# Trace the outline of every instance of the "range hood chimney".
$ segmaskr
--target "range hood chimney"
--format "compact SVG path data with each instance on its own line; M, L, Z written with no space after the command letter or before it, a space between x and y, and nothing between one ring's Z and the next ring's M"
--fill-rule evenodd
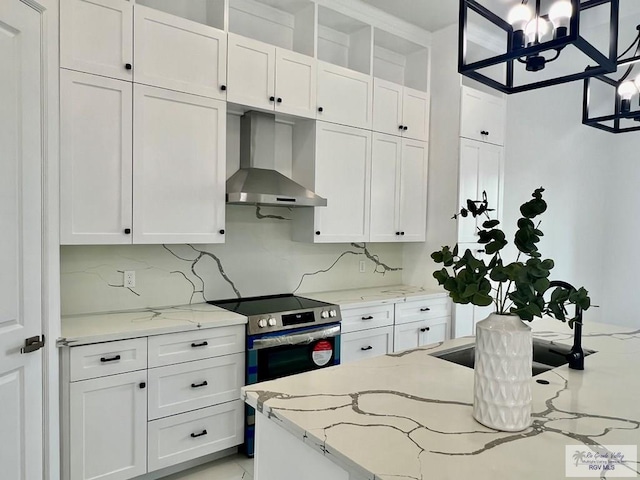
M275 115L250 110L241 117L240 144L240 169L226 181L226 195L227 203L243 205L250 204L272 206L303 207L326 206L328 201L318 195L275 170Z

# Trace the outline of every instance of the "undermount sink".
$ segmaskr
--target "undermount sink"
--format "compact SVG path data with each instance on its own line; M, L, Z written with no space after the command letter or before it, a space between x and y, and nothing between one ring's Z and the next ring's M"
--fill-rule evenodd
M532 377L568 363L568 361L565 356L571 350L570 346L559 344L544 340L537 339L533 339L533 352ZM433 353L431 355L438 358L470 368L474 368L475 360L475 345L473 344ZM584 349L584 353L585 357L597 352L592 350Z

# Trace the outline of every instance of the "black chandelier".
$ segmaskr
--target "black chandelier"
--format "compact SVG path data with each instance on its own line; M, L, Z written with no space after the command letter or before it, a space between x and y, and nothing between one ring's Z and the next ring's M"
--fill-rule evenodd
M492 0L460 0L459 29L459 73L507 94L516 93L578 80L597 75L615 72L617 67L619 0L524 0L510 3L493 1L496 11L492 12L486 5ZM606 47L599 49L582 35L580 29L580 18L592 14L602 17L603 10L609 22L609 37ZM596 63L585 71L585 65ZM568 62L557 61L567 56ZM546 68L553 63L554 68ZM571 54L562 55L569 50Z
M617 80L608 75L600 75L590 78L586 78L584 82L583 101L583 124L613 133L622 133L640 130L640 68L635 68L640 62L640 26L636 26L638 33L630 46L620 56L617 63L618 69L627 67L623 74ZM623 58L632 51L632 57ZM605 102L596 102L601 98L605 98ZM602 110L609 113L603 114Z

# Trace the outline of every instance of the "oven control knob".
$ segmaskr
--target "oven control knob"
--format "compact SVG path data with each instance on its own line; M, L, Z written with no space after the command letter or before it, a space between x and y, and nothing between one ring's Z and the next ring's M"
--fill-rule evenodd
M324 319L329 318L329 312L327 311L322 311L320 316Z
M337 313L335 309L331 309L329 312L329 316L332 317L332 318L337 316Z
M258 322L258 323L259 328L265 328L267 325L267 320L265 318L261 318Z
M274 317L270 317L268 320L268 325L272 327L275 326L276 326L277 322L275 318Z

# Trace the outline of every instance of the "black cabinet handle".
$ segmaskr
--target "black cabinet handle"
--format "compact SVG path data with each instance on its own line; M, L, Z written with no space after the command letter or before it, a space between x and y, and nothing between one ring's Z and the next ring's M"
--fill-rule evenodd
M282 101L283 101L281 97L278 97L277 100L278 103L282 103Z
M408 126L404 126L403 129L405 131L409 130L408 129Z
M221 85L220 88L221 91L226 91L227 89L226 85Z
M362 320L371 320L375 317L371 316L367 316L365 317L361 317Z
M119 354L115 356L110 358L103 357L99 360L103 363L104 363L122 360L121 359L121 357Z
M124 234L128 234L127 235L131 234L131 229L129 228L125 228L124 230Z
M399 230L398 232L395 232L396 237L397 236L401 235L400 234Z
M420 308L420 311L423 312L430 311L430 308L428 307L423 307L425 308Z
M192 433L190 434L191 438L195 438L200 437L208 434L206 429L200 433L196 434L197 433Z
M399 125L399 130L404 130L404 126L403 125Z
M145 382L141 382L139 385L139 388L142 389L146 388L146 384Z
M424 327L426 328L421 328L420 331L424 333L425 332L429 331L430 329L430 327Z
M485 253L485 250L484 249L481 249L477 250L477 253Z
M127 70L131 70L132 68L132 64L128 63L125 64L125 69Z
M274 102L275 101L275 97L273 96L272 95L269 99L270 102Z
M201 382L203 383L197 384L193 383L191 384L191 388L198 388L203 387L208 385L208 382L206 381Z
M489 132L487 131L481 131L481 133L480 131L481 135L485 135L488 136L489 134Z
M318 112L322 113L324 111L323 107L318 107Z
M316 231L315 234L316 235L318 236L322 234L321 233L320 231Z
M405 234L404 230L403 232L402 230L400 233L401 236L404 236Z
M365 347L361 347L361 350L364 351L368 351L373 349L373 347L372 346L369 346Z
M220 229L219 232L222 236L223 235L225 234L225 230L224 229Z
M206 341L205 341L201 343L192 343L191 346L193 348L203 347L208 346L208 342Z

